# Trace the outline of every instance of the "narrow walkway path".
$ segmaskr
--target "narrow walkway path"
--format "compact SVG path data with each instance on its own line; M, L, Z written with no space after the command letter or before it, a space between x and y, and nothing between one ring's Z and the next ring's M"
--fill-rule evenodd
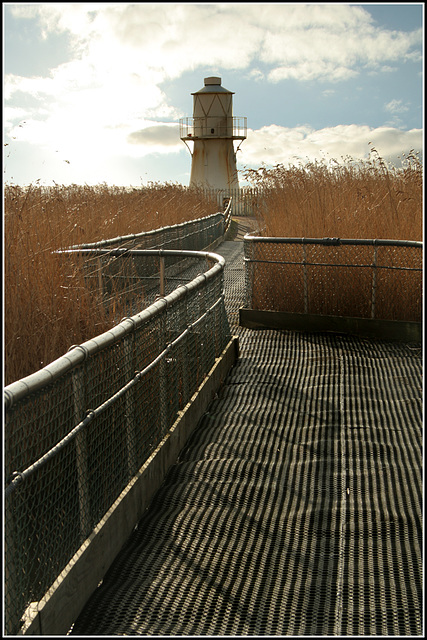
M243 243L226 241L217 251L226 257L225 291L231 325L240 335L240 358L167 477L155 499L73 628L73 635L205 636L250 635L422 635L421 480L421 350L409 345L369 340L340 335L240 329L235 323L243 292Z

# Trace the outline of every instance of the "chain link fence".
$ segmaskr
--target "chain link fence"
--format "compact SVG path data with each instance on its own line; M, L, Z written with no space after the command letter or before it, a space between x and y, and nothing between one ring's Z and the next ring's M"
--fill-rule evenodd
M158 445L210 370L230 339L230 332L223 297L223 258L213 253L165 250L81 249L62 253L64 259L71 259L70 253L79 253L88 285L114 315L118 313L113 300L125 300L130 314L107 332L71 349L63 356L40 371L5 388L5 627L7 634L19 633L29 607L40 600L131 479Z
M268 238L244 236L245 264L245 307L252 310L275 311L302 314L311 314L400 321L421 322L422 312L422 242L379 240L349 240L334 238L315 239L303 238Z

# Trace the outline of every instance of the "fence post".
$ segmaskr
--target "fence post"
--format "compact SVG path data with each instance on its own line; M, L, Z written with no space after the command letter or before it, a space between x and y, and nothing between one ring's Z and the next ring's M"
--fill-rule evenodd
M126 415L126 440L127 450L128 472L129 479L132 478L137 469L136 447L135 436L135 389L133 385L126 393L125 405ZM124 348L125 372L126 382L128 382L133 378L134 372L134 352L135 332L133 331L124 339Z
M83 542L92 529L90 499L88 460L87 437L85 430L80 430L75 439L79 502L80 526L81 541ZM86 360L85 365L74 370L72 376L72 380L74 400L74 411L76 425L83 420L85 411L85 394Z
M160 274L160 296L164 297L165 295L165 260L164 256L160 256L160 264L159 268Z
M308 290L307 269L306 250L306 246L307 245L303 244L303 270L304 292L304 313L308 314Z
M245 291L244 304L247 309L253 308L253 284L254 272L253 243L244 239L244 254L245 276Z
M374 255L372 267L373 267L372 284L372 291L371 314L371 319L375 318L376 291L377 279L377 254L378 250L377 245L374 245Z
M103 297L103 287L102 268L101 257L98 257L97 261L98 279L98 283L101 300Z
M204 319L198 326L200 327L199 331L200 339L200 349L201 371L201 378L198 382L199 386L203 380L205 375L207 372L207 347L208 343L207 334L207 319ZM199 317L203 316L207 310L206 297L206 288L199 291Z
M159 410L161 434L162 438L166 432L168 427L168 404L167 381L167 370L165 356L163 356L160 361L159 366L159 395L160 405ZM167 337L167 308L160 317L159 338L159 354L163 351L168 342Z
M188 401L190 396L189 391L190 386L189 383L190 361L188 356L189 348L189 337L187 333L187 336L183 342L182 349L182 365L181 369L182 383L182 408L186 405ZM184 307L183 316L181 324L181 329L186 329L188 326L188 306L187 295L184 300Z

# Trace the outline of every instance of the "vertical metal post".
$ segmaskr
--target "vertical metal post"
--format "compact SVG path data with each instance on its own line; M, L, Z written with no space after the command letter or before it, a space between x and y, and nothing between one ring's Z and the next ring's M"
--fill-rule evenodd
M181 369L182 383L182 403L183 407L186 405L190 398L189 387L190 389L189 380L190 365L188 356L189 350L189 338L187 333L187 336L183 342L182 349L182 365ZM184 301L184 308L182 321L181 326L182 330L185 330L188 326L188 306L187 295Z
M100 295L100 297L103 298L103 287L102 268L102 264L101 259L99 256L97 259L98 283Z
M303 271L304 293L304 313L307 314L308 312L308 282L307 269L306 250L306 246L307 245L303 244Z
M165 260L164 256L160 256L160 264L159 268L160 272L160 296L164 297L165 295Z
M207 346L207 332L206 319L198 324L198 329L197 329L200 341L200 366L201 376L197 383L200 385L204 378L206 372L206 366L207 356L206 352ZM206 312L206 287L199 291L199 310L198 314L199 318Z
M81 430L77 435L75 439L76 453L76 460L78 483L80 526L81 541L84 541L92 528L91 518L90 499L88 461L87 436L85 431ZM85 387L86 367L78 368L72 373L72 379L74 399L74 404L75 422L77 424L83 420L85 411Z
M372 267L373 267L372 284L372 290L371 313L371 319L375 318L376 293L377 279L377 254L378 250L377 245L374 245L374 255Z
M126 393L125 401L126 437L128 472L128 478L131 479L137 470L135 420L135 387L131 387ZM124 350L125 356L124 360L126 383L130 381L133 377L134 371L134 360L133 356L134 352L135 332L130 333L124 340Z
M220 340L221 327L220 306L217 306L213 312L213 316L212 323L213 325L211 329L214 333L214 339L215 349L214 353L216 359L221 355L221 338Z
M159 409L160 421L161 436L162 438L167 431L168 427L168 417L169 413L168 408L168 388L167 369L165 356L163 356L159 364L159 399L160 405ZM167 308L160 317L159 338L159 353L163 351L167 344Z
M247 308L253 308L253 264L252 257L253 243L246 240L244 240L244 254L245 276L245 287L244 306Z

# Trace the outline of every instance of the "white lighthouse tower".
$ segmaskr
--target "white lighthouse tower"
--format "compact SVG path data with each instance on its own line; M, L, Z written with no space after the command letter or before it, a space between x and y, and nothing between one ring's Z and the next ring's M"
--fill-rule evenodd
M180 136L189 149L192 156L190 186L198 186L220 190L225 195L232 195L239 187L236 163L236 152L242 142L246 137L247 130L246 117L233 117L232 104L233 92L226 89L221 85L221 77L209 77L204 79L204 87L193 94L193 118L180 118ZM238 148L234 149L234 141L239 141Z

